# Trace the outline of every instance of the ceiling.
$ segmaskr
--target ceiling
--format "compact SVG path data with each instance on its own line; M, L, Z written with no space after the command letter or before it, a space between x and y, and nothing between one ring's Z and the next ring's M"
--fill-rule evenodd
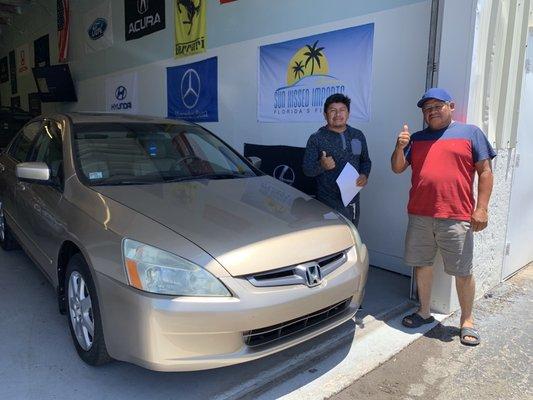
M32 3L35 4L35 1L29 0L0 0L0 32L5 30L13 24L14 17L23 13Z

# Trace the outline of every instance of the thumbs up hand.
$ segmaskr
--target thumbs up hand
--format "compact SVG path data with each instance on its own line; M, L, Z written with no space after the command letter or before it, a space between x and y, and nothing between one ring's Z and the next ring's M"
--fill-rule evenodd
M336 165L334 160L332 156L327 156L325 151L322 151L321 153L320 162L321 166L326 170L330 170L334 169Z
M403 150L409 143L410 139L410 135L408 125L404 124L403 128L398 137L396 147Z

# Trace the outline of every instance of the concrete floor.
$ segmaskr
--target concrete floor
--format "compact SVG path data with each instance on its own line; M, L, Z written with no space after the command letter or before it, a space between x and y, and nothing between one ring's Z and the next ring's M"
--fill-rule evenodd
M372 330L356 328L354 323L350 322L313 340L273 356L245 364L215 370L185 373L161 373L149 371L127 363L117 362L98 368L89 367L78 358L68 332L66 318L58 313L54 290L38 269L21 251L5 252L0 250L0 369L0 399L69 399L75 397L86 399L172 399L176 398L193 399L220 399L250 397L259 390L269 399L294 392L298 388L290 385L270 395L271 383L285 375L292 375L302 370L321 368L325 373L337 367L348 356L355 334L359 339ZM373 269L369 277L364 310L367 319L406 299L408 291L408 279L386 271ZM323 365L321 359L335 347L337 358Z
M459 314L456 313L428 332L420 339L331 399L332 400L364 399L369 400L414 400L430 398L436 400L461 399L476 400L498 400L502 399L525 400L533 400L533 263L530 266L492 290L476 303L474 310L478 328L481 335L481 344L476 347L467 347L459 344L458 331Z

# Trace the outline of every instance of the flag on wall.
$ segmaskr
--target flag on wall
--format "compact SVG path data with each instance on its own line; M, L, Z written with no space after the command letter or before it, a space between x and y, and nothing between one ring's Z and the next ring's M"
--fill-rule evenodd
M175 20L175 58L185 57L189 55L201 53L206 51L206 0L175 0L175 6L174 10Z
M114 42L113 37L111 4L108 0L94 8L85 14L84 19L85 43L85 50L86 54L102 50L112 46Z
M106 86L106 111L115 112L136 114L138 109L138 103L137 88L138 84L137 73L133 72L111 77L106 79L105 88Z
M1 58L0 61L0 83L4 83L8 81L9 79L8 59L6 55L5 57Z
M70 22L70 11L69 0L57 0L57 18L58 40L58 62L62 63L67 61L68 49L69 38Z
M220 3L223 4L235 1L237 0L220 0Z
M48 34L34 40L34 66L37 67L49 66L50 64L49 40L49 35Z
M18 90L17 83L16 62L15 51L13 50L9 52L9 71L11 86L11 94L16 94Z
M367 122L370 118L370 107L373 43L374 23L353 27L260 47L258 109L258 122L323 122L323 105L326 98L333 93L343 93L352 99L350 118L357 121Z
M167 68L167 90L168 118L183 119L190 121L201 122L218 122L218 78L217 57L213 57L208 59L194 63Z
M125 14L125 40L127 41L137 39L155 32L165 29L165 4L164 0L124 0Z
M31 64L30 59L30 48L29 44L25 44L18 47L16 50L17 74L21 75L26 75L30 73L30 68Z

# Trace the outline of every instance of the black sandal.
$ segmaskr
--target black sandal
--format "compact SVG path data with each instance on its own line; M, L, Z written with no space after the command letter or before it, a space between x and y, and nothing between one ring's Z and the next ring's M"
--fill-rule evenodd
M424 318L419 314L416 312L406 316L402 319L402 325L409 328L416 328L421 326L427 324L433 323L435 320L433 316L427 317L429 318Z

